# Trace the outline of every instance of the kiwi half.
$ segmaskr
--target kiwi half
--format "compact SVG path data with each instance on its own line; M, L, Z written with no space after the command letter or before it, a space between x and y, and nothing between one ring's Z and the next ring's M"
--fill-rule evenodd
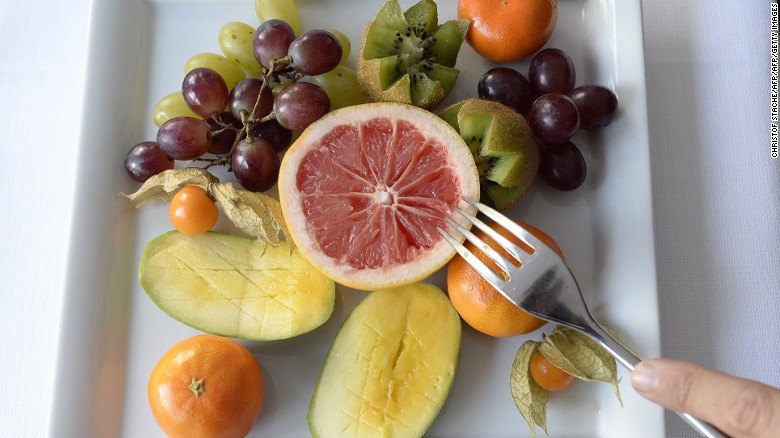
M483 196L483 200L500 210L505 210L517 201L529 188L537 173L539 162L539 146L526 120L517 112L501 103L480 99L467 99L449 106L439 116L456 129L469 146L480 174L480 183Z
M403 12L397 0L388 0L373 19L368 23L363 34L358 61L358 80L365 94L373 101L391 101L411 104L428 109L433 108L445 98L454 87L459 72L454 66L469 25L469 20L451 20L439 25L436 4L431 0L422 0Z

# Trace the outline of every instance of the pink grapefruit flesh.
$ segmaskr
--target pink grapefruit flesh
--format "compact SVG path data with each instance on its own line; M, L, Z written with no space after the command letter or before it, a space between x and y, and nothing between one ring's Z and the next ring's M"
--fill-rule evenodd
M359 288L379 289L398 286L419 280L438 269L455 253L437 231L437 227L448 228L445 217L464 220L453 213L455 206L467 207L461 197L478 198L479 182L471 153L458 134L434 114L407 105L391 103L377 103L346 108L329 114L306 130L285 155L279 183L283 211L294 240L312 262L339 283Z

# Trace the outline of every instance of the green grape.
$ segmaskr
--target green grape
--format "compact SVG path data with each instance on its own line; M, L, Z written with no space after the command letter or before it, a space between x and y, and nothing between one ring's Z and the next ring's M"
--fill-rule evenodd
M152 112L153 120L156 126L159 127L168 120L177 117L187 117L200 118L189 107L184 100L181 90L167 95L160 99L155 105Z
M274 97L279 94L280 91L287 86L293 83L294 82L282 82L275 84L272 88L272 93Z
M255 10L260 23L273 19L279 19L288 23L292 28L296 35L300 35L302 30L300 22L298 10L294 0L255 0Z
M344 65L340 65L325 74L308 77L305 80L321 87L327 94L330 100L331 110L353 105L364 103L365 99L354 71Z
M184 71L185 75L192 70L199 67L204 67L209 68L217 72L226 82L229 92L239 82L245 79L246 75L237 62L214 53L202 53L192 56L187 62Z
M229 22L222 27L219 34L218 39L219 46L226 57L236 61L243 70L250 74L257 74L261 72L262 68L254 54L253 44L255 32L254 28L247 24L242 22Z
M347 35L342 32L338 30L333 28L326 29L326 30L336 36L340 43L342 47L342 56L339 64L344 64L348 58L351 50L351 43Z

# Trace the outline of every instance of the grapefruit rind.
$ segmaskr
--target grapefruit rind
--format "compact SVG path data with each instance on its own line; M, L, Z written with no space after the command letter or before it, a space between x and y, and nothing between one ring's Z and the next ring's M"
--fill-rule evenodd
M378 118L396 121L405 120L416 125L427 139L435 139L446 147L448 162L459 179L461 196L478 201L480 190L478 173L472 154L457 131L434 114L415 106L401 103L381 102L353 106L330 112L307 128L287 151L282 162L278 185L283 214L294 243L311 263L326 275L338 283L355 289L376 290L398 287L420 281L443 267L455 255L455 250L442 238L410 262L371 268L357 269L324 253L314 236L302 206L303 195L297 186L298 170L309 152L320 147L320 140L335 128L347 124L359 124ZM466 228L470 228L470 222L451 210L448 216ZM474 214L475 208L461 199L457 206ZM450 232L455 236L464 239L458 232ZM332 221L339 221L339 217L332 217Z

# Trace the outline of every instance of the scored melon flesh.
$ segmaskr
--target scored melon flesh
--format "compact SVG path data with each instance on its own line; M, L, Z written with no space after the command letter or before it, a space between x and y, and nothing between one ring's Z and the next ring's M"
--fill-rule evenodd
M432 423L446 399L456 372L461 343L461 324L459 316L444 293L431 284L419 283L398 289L373 292L358 304L342 325L329 351L310 405L308 419L311 432L316 437L415 437L422 436Z
M172 231L161 235L149 242L141 257L139 272L141 285L158 307L175 319L204 332L251 340L272 340L290 338L310 331L327 321L333 312L335 300L335 284L317 270L296 251L292 251L285 241L276 248L253 239L230 234L211 232L193 236Z

